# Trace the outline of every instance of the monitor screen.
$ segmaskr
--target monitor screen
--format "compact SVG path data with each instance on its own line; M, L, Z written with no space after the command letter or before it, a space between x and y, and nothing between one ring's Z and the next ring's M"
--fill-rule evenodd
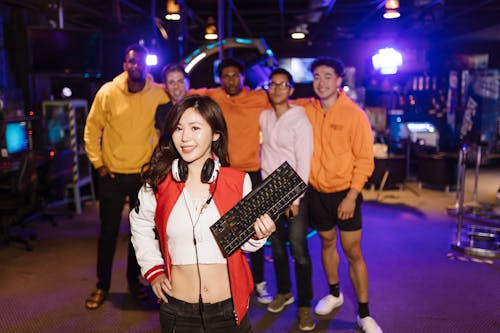
M6 130L5 135L6 139L7 153L11 154L28 150L28 134L26 124L26 122L23 121L19 122L6 123Z
M406 125L409 131L412 132L428 132L432 133L435 132L435 126L430 123L424 122L420 123L414 122L407 122Z
M70 147L69 115L64 106L60 105L55 105L55 106L46 108L44 115L44 119L46 119L46 126L48 146L52 149L61 150L66 149Z
M293 57L291 58L281 58L279 61L279 66L282 68L287 70L292 76L296 84L297 83L311 83L313 80L313 76L310 70L310 66L314 59L315 58L301 58Z

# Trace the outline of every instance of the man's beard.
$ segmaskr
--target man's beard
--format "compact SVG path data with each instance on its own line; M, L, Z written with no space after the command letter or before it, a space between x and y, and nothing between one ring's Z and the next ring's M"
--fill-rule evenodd
M226 93L231 96L235 96L239 94L240 93L242 89L236 88L234 89L230 89L226 90Z
M135 83L142 83L146 80L145 76L141 76L137 77L133 76L129 76L130 80Z

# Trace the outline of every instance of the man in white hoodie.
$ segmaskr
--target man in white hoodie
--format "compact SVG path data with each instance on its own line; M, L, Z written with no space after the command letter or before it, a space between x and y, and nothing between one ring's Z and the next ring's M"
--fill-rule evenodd
M271 73L269 82L266 88L272 108L264 110L260 115L259 123L262 134L261 157L262 175L264 179L283 162L287 161L307 184L309 178L311 157L313 150L313 129L305 113L304 108L300 106L290 105L289 100L294 91L294 84L292 76L289 72L281 68L277 68ZM266 309L273 313L279 313L295 301L292 291L292 286L288 256L287 241L289 239L290 251L294 259L298 309L298 328L302 331L309 331L314 330L316 324L311 315L311 301L313 297L312 282L312 268L307 239L307 220L305 202L302 198L295 200L284 216L280 216L276 224L276 232L270 236L272 248L278 293Z
M146 66L147 49L135 43L126 49L123 65L124 72L102 86L97 93L88 116L84 133L85 149L90 161L98 172L99 206L99 214L101 225L98 243L96 290L85 300L86 309L97 309L102 305L110 288L112 266L123 208L128 196L130 208L134 207L137 199L137 194L141 186L140 172L143 165L149 161L158 139L154 125L156 107L169 101L161 86L155 83ZM129 241L127 269L127 277L128 287L131 294L140 299L147 298L146 288L139 283L140 268L137 262L133 246Z

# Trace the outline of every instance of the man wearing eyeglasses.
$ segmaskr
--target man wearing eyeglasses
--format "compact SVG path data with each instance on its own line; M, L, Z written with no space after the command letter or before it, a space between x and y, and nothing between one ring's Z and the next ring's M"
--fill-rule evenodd
M313 134L312 127L302 107L289 105L289 99L294 91L293 79L290 73L284 69L278 68L271 73L269 82L266 87L272 108L264 110L261 114L259 119L262 136L261 155L262 177L266 178L286 160L304 181L308 182L313 145ZM272 247L278 294L274 298L267 308L271 313L279 313L288 305L292 304L295 300L291 291L292 287L288 259L287 238L290 242L291 252L295 262L295 273L298 296L298 328L303 331L311 331L317 326L311 316L312 284L312 269L307 240L307 221L305 205L305 201L300 198L295 200L285 215L280 217L276 224L277 230L270 238Z

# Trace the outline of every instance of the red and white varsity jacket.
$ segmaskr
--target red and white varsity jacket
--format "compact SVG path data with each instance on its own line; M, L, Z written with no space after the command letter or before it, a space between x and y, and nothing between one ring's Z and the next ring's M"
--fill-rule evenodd
M156 201L156 209L153 216L145 217L148 212L142 212L144 203L140 201L139 209L132 210L130 214L132 241L136 251L136 255L144 277L151 283L158 275L165 274L170 279L171 262L168 249L168 243L166 235L167 225L170 213L181 195L185 183L174 181L169 172L166 178L159 186L158 191L155 195ZM245 316L248 310L250 296L255 286L245 254L239 249L227 258L228 270L236 320L238 325ZM234 206L243 197L243 186L246 173L227 167L221 167L217 180L217 185L213 196L213 200L221 216ZM259 240L255 250L264 244L266 240ZM145 226L147 220L154 220L154 224ZM145 191L144 187L139 194L139 200L141 200L141 192ZM154 242L155 237L159 237L159 241ZM156 234L152 227L156 227Z

